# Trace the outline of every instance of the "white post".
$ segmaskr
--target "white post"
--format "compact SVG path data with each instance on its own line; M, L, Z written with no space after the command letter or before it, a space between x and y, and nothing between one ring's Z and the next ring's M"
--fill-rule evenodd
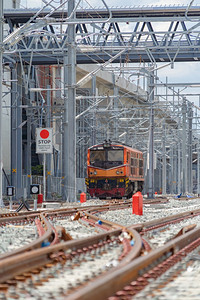
M37 211L37 199L34 199L34 211Z
M44 152L43 159L43 200L45 203L46 196L45 198L46 192L46 155Z
M12 196L10 196L10 197L9 205L10 203L9 208L10 212L12 209Z
M2 61L3 59L3 0L0 0L0 207L3 207L4 205L3 201L2 188L2 173L3 163L2 146L2 83L3 77L2 79L3 69Z

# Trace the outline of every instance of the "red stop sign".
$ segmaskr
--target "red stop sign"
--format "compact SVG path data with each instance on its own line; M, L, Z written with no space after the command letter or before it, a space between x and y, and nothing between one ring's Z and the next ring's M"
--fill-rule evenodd
M40 137L43 139L47 139L49 136L49 131L45 129L40 132Z

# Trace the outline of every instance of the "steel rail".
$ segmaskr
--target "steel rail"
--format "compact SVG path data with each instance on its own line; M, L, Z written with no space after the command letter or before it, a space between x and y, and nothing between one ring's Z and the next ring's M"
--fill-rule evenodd
M45 244L43 243L47 241L50 242L53 240L54 240L55 235L54 230L49 222L45 217L42 213L40 216L40 217L43 223L44 222L46 229L44 234L34 241L25 246L21 247L16 250L2 254L0 256L0 261L3 260L7 259L7 258L16 256L22 253L29 252L27 251L31 251L34 249L40 248Z
M158 219L146 222L137 225L141 228L141 226L143 230L147 229L148 230L149 228L157 226L163 224L164 227L165 223L176 221L180 221L178 220L184 218L194 217L200 214L200 209L196 209L194 210L177 214L162 218L163 219ZM134 228L138 226L136 225L134 225Z
M52 215L61 215L67 213L70 215L70 213L73 214L79 211L83 211L92 209L96 209L100 210L100 209L104 210L117 209L123 204L124 205L128 204L127 205L129 208L132 204L132 199L128 199L130 200L113 200L109 203L97 205L78 206L76 205L72 207L63 207L63 208L48 210L50 209L40 209L36 211L32 210L33 211L10 212L0 214L0 226L1 224L2 223L9 222L15 218L16 218L16 222L22 220L26 215L27 217L27 222L30 218L34 218L40 215L40 213L44 212L48 214L49 216ZM143 205L148 204L163 203L169 200L166 199L168 198L156 198L158 199L143 200Z
M70 258L70 254L67 250L72 250L74 252L80 249L86 248L90 246L96 245L104 241L111 240L112 238L120 235L122 231L120 228L115 230L82 239L78 240L72 240L65 242L60 243L55 245L43 248L37 249L27 252L15 255L15 256L6 257L0 261L0 283L4 283L8 280L13 278L17 275L23 274L25 272L30 271L39 267L41 267L50 262L56 261L60 254L61 258L67 259L68 255ZM136 256L138 252L138 244L136 248ZM65 251L67 252L65 256Z
M95 209L105 211L103 210L108 210L112 208L113 205L116 210L115 206L120 207L121 203L118 204L114 203L116 204L111 203L111 204L100 205L96 206L95 205L87 206L76 206L69 208L64 208L52 210L46 210L31 211L27 211L16 213L18 212L10 213L6 213L0 214L0 225L3 223L14 221L18 221L25 220L29 221L32 218L38 217L40 214L45 212L47 216L55 216L55 217L59 215L72 215L78 212L79 211L84 211L88 209Z
M124 256L122 261L118 264L121 266L126 264L130 262L134 259L140 255L142 247L142 241L141 237L137 231L135 229L131 228L127 229L125 226L115 223L111 221L105 220L96 216L92 214L91 215L92 209L90 212L90 214L87 210L82 217L83 220L87 220L90 219L94 220L95 224L98 224L98 221L101 221L101 225L99 225L100 229L102 227L106 228L106 227L111 230L112 229L116 229L121 228L122 230L122 232L127 232L127 233L129 237L128 243L130 244L130 240L134 240L134 243L135 247L129 251L128 250L126 251L125 249L125 256Z
M154 250L145 256L140 257L129 263L125 266L118 268L109 272L94 282L89 283L88 285L70 295L65 297L66 300L89 300L93 299L98 300L106 299L114 294L118 291L122 289L131 282L141 276L148 271L153 268L157 265L171 256L175 255L179 251L185 247L199 238L200 234L200 228L191 231L187 233L183 236L177 238L169 242L164 246Z
M101 226L105 226L104 225L109 228L112 229L122 228L123 230L125 227L125 226L115 223L111 221L102 219L103 218L98 217L93 214L94 212L95 214L96 210L90 210L90 212L86 211L82 217L83 221L84 220L90 219L97 223L100 219L101 223Z

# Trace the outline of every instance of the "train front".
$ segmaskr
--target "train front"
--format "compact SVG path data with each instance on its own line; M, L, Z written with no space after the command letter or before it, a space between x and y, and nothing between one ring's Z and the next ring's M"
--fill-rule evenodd
M104 144L96 145L88 149L87 166L87 176L86 180L87 190L89 194L93 197L97 197L101 199L110 198L121 198L125 195L126 189L126 172L125 157L124 148L122 145L118 145L105 142Z

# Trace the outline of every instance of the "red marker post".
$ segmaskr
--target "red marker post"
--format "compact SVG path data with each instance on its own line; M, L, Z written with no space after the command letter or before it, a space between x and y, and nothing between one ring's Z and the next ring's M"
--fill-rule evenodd
M86 195L83 191L80 195L80 201L81 203L86 202Z
M143 215L143 197L141 193L142 192L139 192L135 193L132 197L132 214L141 215Z

